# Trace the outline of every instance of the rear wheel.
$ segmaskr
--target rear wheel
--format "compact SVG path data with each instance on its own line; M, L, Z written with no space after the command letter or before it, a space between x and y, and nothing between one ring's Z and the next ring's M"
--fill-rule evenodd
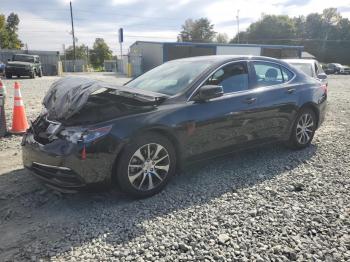
M309 109L310 108L306 108L299 112L299 113L294 124L291 135L289 140L289 144L292 148L297 149L302 149L308 147L312 141L313 138L315 133L316 127L316 116L313 110Z
M6 78L11 79L12 78L12 74L6 73L5 76L6 74Z
M137 137L130 143L126 146L118 162L117 171L117 180L121 190L134 197L149 197L161 191L166 185L175 172L176 162L176 157L173 145L169 140L162 136L155 133L148 133L141 136Z

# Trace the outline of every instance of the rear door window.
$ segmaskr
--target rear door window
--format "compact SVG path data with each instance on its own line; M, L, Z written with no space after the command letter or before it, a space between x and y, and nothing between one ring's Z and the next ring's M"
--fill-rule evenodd
M294 77L294 73L291 72L291 71L284 67L281 67L282 74L284 82L288 82L289 81Z
M278 85L287 82L293 78L294 74L289 70L283 67L278 64L266 62L262 62L258 61L252 63L254 68L255 76L256 87Z

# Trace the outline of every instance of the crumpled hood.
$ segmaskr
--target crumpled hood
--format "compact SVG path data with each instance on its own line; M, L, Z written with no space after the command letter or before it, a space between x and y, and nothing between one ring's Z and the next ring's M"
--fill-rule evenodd
M52 84L44 98L43 103L50 119L63 120L70 118L75 114L86 104L88 99L92 94L109 90L114 91L116 96L121 96L135 101L142 105L149 105L153 104L156 105L162 102L166 97L165 95L137 89L133 89L121 86L114 85L93 79L80 77L64 77Z

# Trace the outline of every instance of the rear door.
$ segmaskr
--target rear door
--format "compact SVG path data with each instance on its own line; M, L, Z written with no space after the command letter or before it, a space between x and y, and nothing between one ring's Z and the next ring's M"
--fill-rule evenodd
M293 84L291 80L294 78L294 73L278 63L263 61L251 61L250 64L251 73L253 76L254 82L253 87L258 93L257 97L258 101L259 113L257 124L258 133L256 134L259 138L259 140L269 140L280 139L286 135L297 111L297 86Z

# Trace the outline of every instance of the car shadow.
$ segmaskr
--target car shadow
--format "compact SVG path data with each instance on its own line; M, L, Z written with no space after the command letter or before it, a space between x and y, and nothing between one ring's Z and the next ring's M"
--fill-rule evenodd
M135 238L145 235L145 225L151 220L155 220L166 217L177 211L184 210L193 206L201 206L230 192L240 193L242 189L254 186L276 177L286 172L291 172L300 165L309 161L317 150L317 145L312 145L306 149L298 151L292 151L280 145L269 145L257 149L231 154L207 161L194 164L187 168L179 175L173 178L169 185L160 193L150 198L144 199L131 199L116 190L99 187L75 194L61 194L49 189L32 177L23 169L16 170L0 175L0 236L0 253L3 258L11 259L15 258L20 259L26 258L30 259L32 254L41 251L47 259L64 251L90 243L95 239L100 238L111 245L126 244Z

